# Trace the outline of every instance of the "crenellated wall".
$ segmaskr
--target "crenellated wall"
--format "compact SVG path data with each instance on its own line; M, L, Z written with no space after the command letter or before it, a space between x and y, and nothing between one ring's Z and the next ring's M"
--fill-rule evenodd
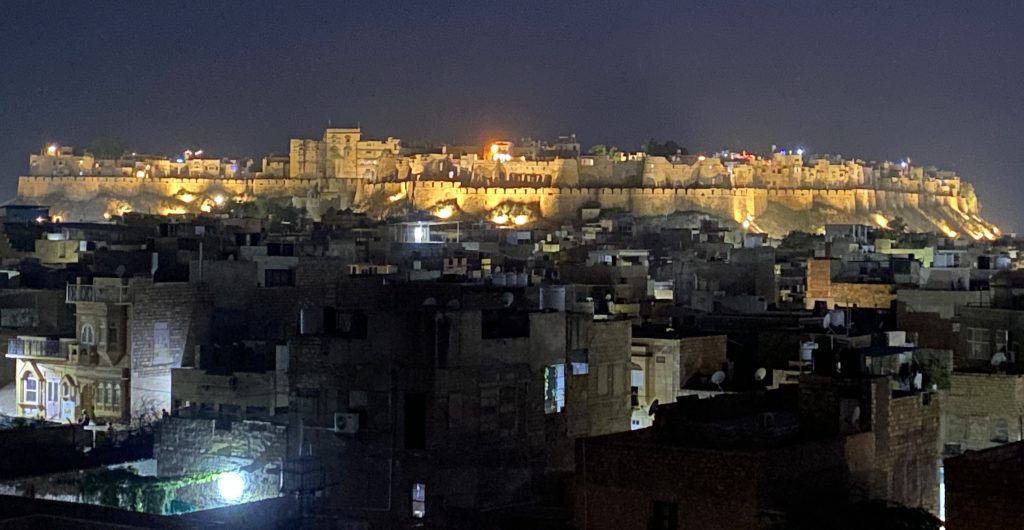
M241 179L169 177L149 178L90 176L21 176L18 185L18 197L23 200L58 195L74 201L88 201L103 195L129 198L147 194L170 197L181 192L196 194L216 192L233 195L280 196L303 195L317 186L318 179Z
M372 184L363 179L272 179L73 177L22 176L19 180L18 196L21 202L38 202L89 213L73 219L97 215L103 211L85 207L114 199L131 203L149 197L172 199L179 193L257 197L317 197L335 201L338 207L366 208L370 203L408 201L417 209L429 210L441 203L455 203L464 214L485 215L500 205L510 203L527 205L544 218L555 220L576 219L582 206L593 204L605 209L624 209L642 217L663 216L682 211L702 211L739 222L745 219L756 219L782 211L817 215L827 222L853 222L873 224L872 214L880 214L888 218L901 215L913 229L955 231L976 236L991 228L980 216L977 198L972 194L952 194L950 189L923 192L921 186L899 189L887 185L881 188L813 189L775 189L758 187L582 187L553 185L548 187L494 187L464 186L458 181L408 181ZM807 219L795 220L791 216L764 230L774 232L813 228Z

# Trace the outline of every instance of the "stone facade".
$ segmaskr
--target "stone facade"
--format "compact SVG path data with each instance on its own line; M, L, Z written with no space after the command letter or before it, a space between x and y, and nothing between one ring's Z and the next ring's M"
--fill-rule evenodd
M938 230L979 239L996 237L998 229L983 220L974 190L951 174L924 174L919 168L899 169L886 167L876 170L855 162L832 163L819 160L808 166L796 155L778 158L767 165L764 160L741 161L712 158L677 161L640 155L623 161L591 156L571 159L494 161L471 155L455 158L445 154L399 156L399 140L363 140L359 129L327 129L323 140L292 140L288 179L269 172L256 178L242 178L221 168L216 176L198 172L158 172L133 175L33 171L19 179L18 197L24 201L51 204L65 220L94 218L123 209L175 212L196 210L206 199L194 201L195 196L324 198L373 211L382 207L374 197L410 201L414 207L429 211L442 202L454 201L462 212L475 216L486 215L504 202L528 205L545 218L562 220L576 217L584 204L598 204L603 208L626 208L641 216L667 215L677 211L699 210L739 222L751 220L764 231L780 235L795 229L819 229L827 223L872 224L875 215L902 216L912 230ZM194 200L181 201L183 193Z
M196 347L202 343L209 326L212 307L208 292L200 285L184 283L157 283L139 282L133 290L134 299L130 323L131 331L131 409L133 417L145 414L153 414L172 409L171 384L171 369L192 365Z
M285 426L266 422L246 421L219 424L217 420L195 419L172 417L163 419L158 426L154 443L154 458L157 462L157 476L167 478L184 477L222 471L234 471L244 475L245 485L242 498L238 502L251 502L280 495L280 475L286 450L287 439ZM222 505L215 481L196 485L178 492L178 497L197 507Z
M818 302L824 303L826 307L831 308L835 306L885 309L889 309L896 298L896 286L891 283L864 283L835 281L833 277L837 271L838 260L826 258L808 260L805 307L812 310Z
M806 503L872 499L883 499L936 512L938 507L938 406L928 394L891 394L886 378L832 378L824 376L804 376L799 384L799 422L782 410L766 410L766 405L784 396L732 396L679 403L661 411L653 429L578 441L574 516L577 528L622 529L671 528L670 518L680 528L775 528L785 521L786 513L800 510ZM855 426L847 417L853 403L863 408Z
M289 382L292 390L289 399L293 446L308 444L317 461L309 475L324 477L326 501L334 509L372 509L390 511L393 517L406 518L410 512L408 488L414 483L427 484L428 504L477 509L517 502L544 474L567 474L573 467L573 438L628 430L631 412L629 386L630 321L594 321L590 315L470 309L397 308L366 312L362 318L341 306L338 316L353 323L349 332L300 337L290 343ZM358 425L350 432L334 432L336 413L358 416ZM302 472L285 473L285 490L300 488ZM365 317L365 330L355 323Z
M954 372L951 377L950 389L943 398L943 443L947 453L955 454L964 450L980 450L1004 443L1022 441L1022 427L1024 423L1024 376L1008 374Z

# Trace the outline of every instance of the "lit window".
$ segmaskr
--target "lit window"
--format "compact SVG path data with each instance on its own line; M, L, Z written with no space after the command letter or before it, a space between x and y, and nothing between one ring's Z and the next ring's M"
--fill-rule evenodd
M425 483L413 483L411 494L412 516L414 518L421 518L425 517Z
M565 364L550 365L545 367L544 377L545 391L544 397L545 409L546 414L561 412L565 405Z
M38 380L30 373L26 373L23 379L23 397L22 401L26 403L30 403L34 404L38 403Z
M89 345L95 345L95 332L93 326L89 324L83 324L81 331L81 340L82 344Z

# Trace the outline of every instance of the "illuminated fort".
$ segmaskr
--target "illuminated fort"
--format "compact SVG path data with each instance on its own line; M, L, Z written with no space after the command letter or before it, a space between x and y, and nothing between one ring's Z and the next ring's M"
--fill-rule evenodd
M443 218L485 219L498 224L524 224L542 220L558 222L579 218L582 207L627 210L638 216L667 216L679 212L704 212L741 224L751 230L779 235L795 230L816 231L829 222L885 225L900 216L912 230L942 232L951 237L996 238L1000 230L983 219L973 187L951 172L900 162L869 162L832 157L804 157L803 151L776 151L767 156L732 151L701 155L649 156L643 153L582 154L574 135L554 142L494 142L486 146L443 146L435 149L403 147L399 139L367 140L359 128L328 128L321 139L291 139L288 156L268 156L260 160L230 160L188 151L174 158L135 153L107 160L54 144L31 156L29 174L19 177L18 201L50 205L55 215L65 220L97 220L133 211L170 215L221 211L232 204L260 199L289 200L315 218L329 209L351 208L381 218L422 210Z

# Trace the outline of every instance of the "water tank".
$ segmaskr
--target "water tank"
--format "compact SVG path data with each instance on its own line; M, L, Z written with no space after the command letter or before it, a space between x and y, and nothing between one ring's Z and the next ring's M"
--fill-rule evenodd
M575 312L587 314L595 314L595 305L593 299L588 299L588 300L576 302L573 305L573 311Z
M813 352L818 346L816 342L810 341L805 341L801 343L800 350L800 360L804 362L811 362L813 359Z
M545 285L540 288L540 310L550 309L565 312L565 297L566 295L565 286L561 285Z
M995 258L994 263L995 269L1001 270L1010 269L1012 261L1010 257L1001 255Z
M526 287L528 284L529 275L525 272L521 272L516 275L516 279L515 284L518 287Z
M497 273L493 275L493 285L502 287L506 286L506 277L504 273Z

